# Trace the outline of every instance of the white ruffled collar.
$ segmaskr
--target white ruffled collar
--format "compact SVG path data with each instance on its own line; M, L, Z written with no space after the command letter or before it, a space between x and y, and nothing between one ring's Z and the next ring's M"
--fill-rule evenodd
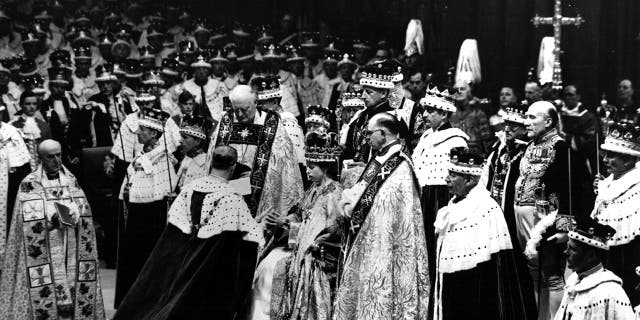
M23 135L24 133L25 138L34 140L40 138L41 136L41 131L37 123L36 118L35 116L29 116L22 114L21 116L24 121L24 125L22 129Z

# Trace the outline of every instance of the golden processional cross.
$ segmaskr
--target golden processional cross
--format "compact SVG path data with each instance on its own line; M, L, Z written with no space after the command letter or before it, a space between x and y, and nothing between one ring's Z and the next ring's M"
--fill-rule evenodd
M554 48L553 52L554 56L553 73L553 89L562 90L562 79L560 57L562 52L561 47L561 26L574 25L578 27L586 21L578 14L575 18L562 16L561 8L562 0L555 0L553 17L541 17L537 14L532 20L534 26L537 27L540 25L552 25L554 29Z

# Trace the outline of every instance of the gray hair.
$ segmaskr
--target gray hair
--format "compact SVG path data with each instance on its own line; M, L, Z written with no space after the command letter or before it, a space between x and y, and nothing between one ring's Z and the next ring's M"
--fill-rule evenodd
M257 98L255 91L250 86L246 85L238 85L231 90L229 94L229 98L232 103L245 103L249 102L253 104L256 102Z

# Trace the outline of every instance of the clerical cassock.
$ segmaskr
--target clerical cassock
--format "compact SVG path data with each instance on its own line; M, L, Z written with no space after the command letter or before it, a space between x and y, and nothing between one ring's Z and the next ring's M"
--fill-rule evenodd
M255 222L241 196L236 193L226 180L213 174L196 180L184 188L174 202L169 213L168 224L136 281L121 304L114 319L233 319L244 312L244 303L250 293L252 281L258 254L258 247L264 243L260 226Z
M4 319L105 319L103 300L100 284L98 254L91 210L83 191L79 187L75 178L68 170L63 167L56 178L49 178L40 164L37 169L26 177L21 184L17 199L3 263L0 287L0 313ZM65 223L58 219L58 227L54 227L53 216L68 216Z

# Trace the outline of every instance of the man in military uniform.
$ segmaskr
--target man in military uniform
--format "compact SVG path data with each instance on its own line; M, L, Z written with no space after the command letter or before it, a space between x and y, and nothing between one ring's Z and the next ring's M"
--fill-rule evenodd
M566 141L559 135L557 127L559 119L558 112L550 102L540 101L530 105L526 114L527 119L525 123L527 135L531 140L520 162L520 175L515 185L515 196L514 207L518 240L521 248L525 248L529 261L530 271L539 303L539 319L547 319L556 313L562 297L564 284L563 275L565 266L562 246L573 220L586 216L591 209L594 196L587 170L577 154L571 151Z

